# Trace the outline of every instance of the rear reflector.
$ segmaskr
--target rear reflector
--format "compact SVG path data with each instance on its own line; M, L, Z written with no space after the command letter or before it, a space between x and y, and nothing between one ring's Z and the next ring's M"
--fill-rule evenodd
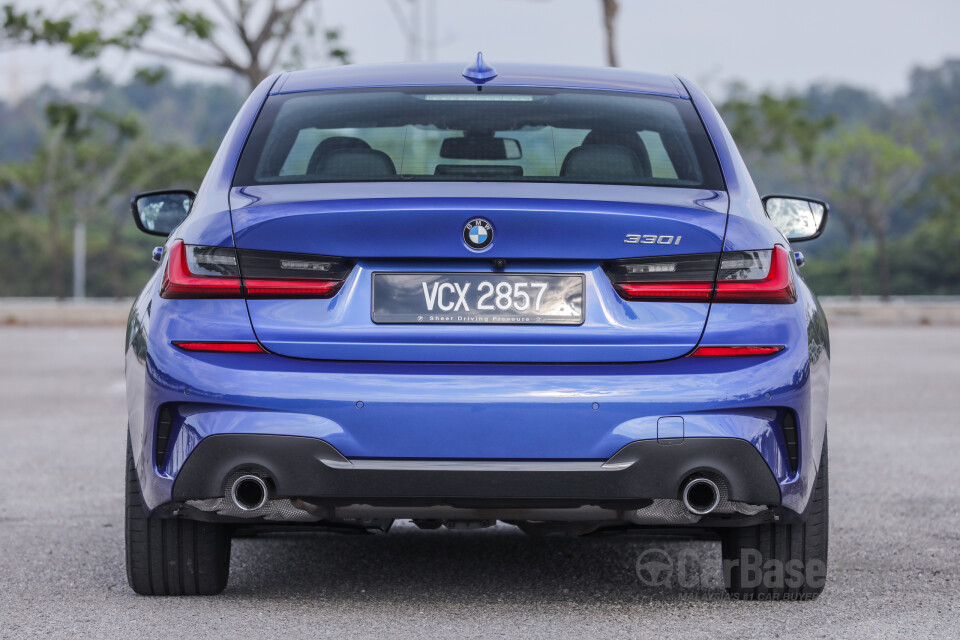
M173 344L183 350L194 352L240 353L267 353L257 342L203 342L173 341Z
M718 357L741 356L765 356L774 354L784 350L783 346L703 346L697 348L689 357Z
M700 254L637 259L606 263L605 269L619 295L629 301L675 301L679 302L714 301L728 303L765 303L788 304L796 301L796 291L789 253L782 247L778 246L771 250L727 252L723 254Z

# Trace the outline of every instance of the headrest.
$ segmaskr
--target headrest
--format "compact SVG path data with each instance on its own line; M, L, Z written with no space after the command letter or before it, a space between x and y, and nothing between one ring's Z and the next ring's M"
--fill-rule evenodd
M644 177L640 161L635 152L623 146L607 145L590 145L577 146L567 154L560 171L561 176L587 181L606 182L625 182L629 183L638 182Z
M354 148L365 149L370 149L370 145L365 141L359 138L344 136L333 136L325 139L318 144L311 155L307 168L307 174L315 174L321 160L324 156L337 150Z
M645 143L635 131L606 129L596 129L589 132L580 145L602 145L623 146L633 151L639 157L643 176L649 178L652 174L650 158Z
M335 150L322 156L314 174L324 179L363 179L391 178L396 176L396 169L390 157L384 152L371 149L353 148Z

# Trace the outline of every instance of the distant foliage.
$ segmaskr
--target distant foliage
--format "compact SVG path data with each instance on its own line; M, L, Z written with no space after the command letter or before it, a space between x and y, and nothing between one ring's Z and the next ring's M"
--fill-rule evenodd
M15 109L26 124L40 125L33 146L3 150L10 158L0 166L0 275L10 276L0 283L0 296L67 296L73 247L72 235L77 224L85 226L87 242L87 294L93 296L129 296L142 285L154 268L148 253L156 241L136 232L129 211L129 197L133 192L175 186L197 189L229 120L214 124L201 120L202 127L184 115L195 109L208 113L196 104L167 115L162 93L144 103L148 109L142 113L130 107L145 89L136 82L117 88L97 78L75 88L90 98L92 103L68 102L42 91L43 99L31 109ZM17 127L17 121L3 121L0 138L6 140L6 127ZM235 111L238 97L234 94L227 118ZM179 86L173 93L174 105L178 94L191 89ZM178 112L182 127L172 121ZM213 93L210 87L202 87L201 93Z
M937 67L914 69L907 94L889 101L856 87L815 85L802 92L784 95L752 94L742 86L735 87L721 109L762 193L781 192L805 194L827 198L834 205L826 234L814 243L796 245L810 258L801 273L820 294L862 295L960 294L960 278L945 275L956 271L960 248L960 148L957 125L960 121L960 60L950 60Z
M31 157L50 125L45 115L51 105L67 104L82 105L121 117L132 116L142 128L146 137L159 144L217 147L245 96L235 87L227 85L194 83L175 83L163 67L144 70L152 73L150 78L137 77L124 84L114 84L98 72L66 90L41 89L14 106L0 101L0 163L22 161Z

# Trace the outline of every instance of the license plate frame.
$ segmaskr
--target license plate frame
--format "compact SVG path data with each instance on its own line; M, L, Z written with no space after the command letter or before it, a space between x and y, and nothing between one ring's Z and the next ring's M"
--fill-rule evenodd
M500 273L446 272L374 272L371 276L371 320L376 324L438 325L443 324L476 325L579 326L585 322L585 275L577 273ZM543 295L549 295L550 310L563 313L536 313L533 302L525 309L520 310L512 306L502 310L496 304L497 285L502 282L530 285L532 281L555 282L557 287L548 286ZM463 311L460 292L454 287L452 300L447 300L447 305L453 303L456 308L449 311L438 307L433 312L427 308L429 291L421 286L433 282L437 288L444 283L471 284L465 292L470 298L467 311ZM395 308L389 309L382 303L378 309L378 288L381 302L391 286L403 279L408 290L393 295L401 295L409 306L404 309ZM495 309L475 309L478 291L482 282L489 282L494 292L490 299ZM413 304L412 299L419 299L422 309ZM578 309L580 314L570 315Z

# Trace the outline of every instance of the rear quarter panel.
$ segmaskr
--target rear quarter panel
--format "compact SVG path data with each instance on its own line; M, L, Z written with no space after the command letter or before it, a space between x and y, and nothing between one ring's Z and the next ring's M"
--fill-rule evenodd
M744 336L756 336L757 344L785 344L807 349L805 365L797 370L794 382L805 389L801 407L798 411L801 440L801 471L797 482L791 486L781 486L785 494L793 492L792 500L805 505L817 472L826 430L830 360L829 332L825 316L814 294L804 281L796 265L791 263L797 285L798 302L793 305L749 305L713 304L701 344L743 344ZM778 244L790 249L790 244L767 217L760 196L738 149L719 113L704 93L692 82L682 79L703 121L717 153L728 190L729 210L723 248L724 252L771 248Z

